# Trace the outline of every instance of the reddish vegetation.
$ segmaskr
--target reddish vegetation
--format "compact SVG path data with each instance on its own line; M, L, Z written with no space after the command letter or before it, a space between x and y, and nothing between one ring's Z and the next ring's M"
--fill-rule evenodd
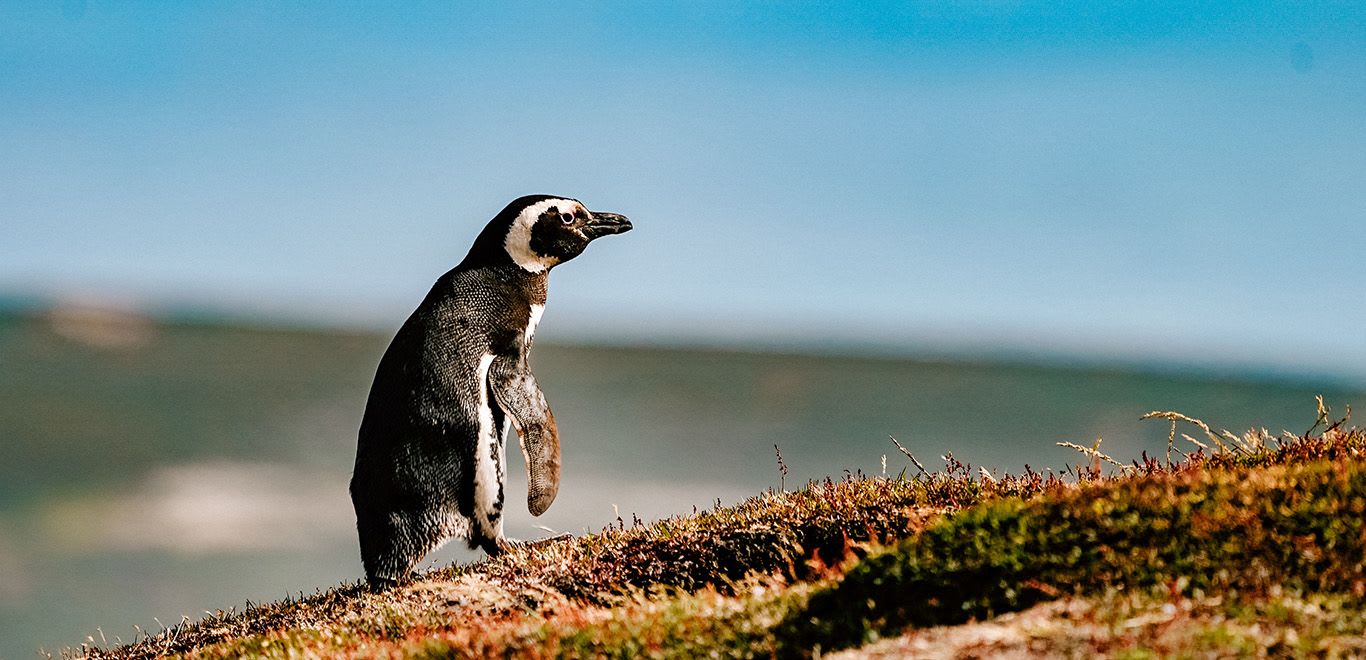
M729 656L808 655L813 649L849 646L918 626L968 623L1063 597L1054 615L1085 611L1099 631L1087 642L1058 627L1044 652L1158 647L1178 652L1199 651L1216 628L1254 646L1288 642L1270 634L1296 624L1310 631L1296 641L1322 646L1356 624L1366 586L1361 557L1366 556L1366 468L1360 464L1366 435L1337 423L1314 435L1277 439L1251 433L1172 463L1146 457L1107 477L1097 451L1066 478L1036 473L979 477L951 458L943 471L895 479L857 477L811 484L798 492L764 494L737 505L517 551L500 559L436 571L419 581L377 594L350 585L299 600L262 605L173 628L121 648L80 650L95 657L144 657L168 653L213 657L249 655L350 655L688 656L713 649ZM1108 624L1121 613L1145 613L1169 600L1188 608L1192 630ZM1238 616L1260 617L1287 593L1338 618L1287 617L1238 628ZM962 639L962 635L917 636L920 642ZM1237 637L1238 630L1256 630L1261 637Z

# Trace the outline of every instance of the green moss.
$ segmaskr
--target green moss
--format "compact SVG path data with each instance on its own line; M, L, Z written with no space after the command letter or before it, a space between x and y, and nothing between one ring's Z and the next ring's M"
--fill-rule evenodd
M786 621L784 632L796 650L816 645L850 646L912 626L954 624L1021 609L1064 593L1091 593L1118 585L1136 588L1167 586L1175 592L1264 592L1273 588L1305 592L1361 594L1366 578L1362 564L1366 549L1362 511L1366 503L1366 470L1355 461L1253 469L1199 470L1115 481L1026 502L1015 499L990 503L962 512L886 552L863 561L838 584L813 596L807 608Z

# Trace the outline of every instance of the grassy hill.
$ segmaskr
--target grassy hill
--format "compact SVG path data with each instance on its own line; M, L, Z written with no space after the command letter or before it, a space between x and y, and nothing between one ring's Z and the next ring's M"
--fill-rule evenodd
M1096 449L1083 449L1081 463L1066 474L993 475L947 458L941 471L924 471L915 461L898 477L847 476L647 525L622 520L612 529L473 564L440 569L412 583L378 594L356 585L180 624L122 647L85 646L78 652L94 657L144 657L168 653L199 657L335 655L584 657L804 656L846 648L868 656L1003 651L1025 654L1136 656L1220 652L1289 654L1366 652L1366 567L1366 434L1324 415L1301 437L1196 432L1203 438L1179 439L1174 463L1146 456L1119 468Z

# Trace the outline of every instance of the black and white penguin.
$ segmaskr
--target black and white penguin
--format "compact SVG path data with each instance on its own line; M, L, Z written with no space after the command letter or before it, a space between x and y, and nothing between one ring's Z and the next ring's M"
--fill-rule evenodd
M528 353L546 302L548 270L579 255L594 239L631 230L629 219L614 213L589 211L575 199L535 194L514 200L486 225L461 263L438 279L429 293L399 330L379 363L359 431L356 460L350 490L356 513L362 559L369 583L382 586L408 577L421 558L448 539L462 537L493 556L510 547L503 534L505 436L509 420L519 436L529 476L528 510L540 516L554 500L559 486L560 450L555 420L528 366Z

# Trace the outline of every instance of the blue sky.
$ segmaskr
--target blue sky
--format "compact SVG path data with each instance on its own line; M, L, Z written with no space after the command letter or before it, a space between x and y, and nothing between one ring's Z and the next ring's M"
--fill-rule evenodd
M1055 355L1232 365L1366 378L1366 275L1366 9L1359 3L595 3L389 6L385 3L110 3L0 3L0 292L207 308L286 319L394 328L501 205L522 193L560 193L633 217L637 231L605 241L555 273L542 338L707 341Z

